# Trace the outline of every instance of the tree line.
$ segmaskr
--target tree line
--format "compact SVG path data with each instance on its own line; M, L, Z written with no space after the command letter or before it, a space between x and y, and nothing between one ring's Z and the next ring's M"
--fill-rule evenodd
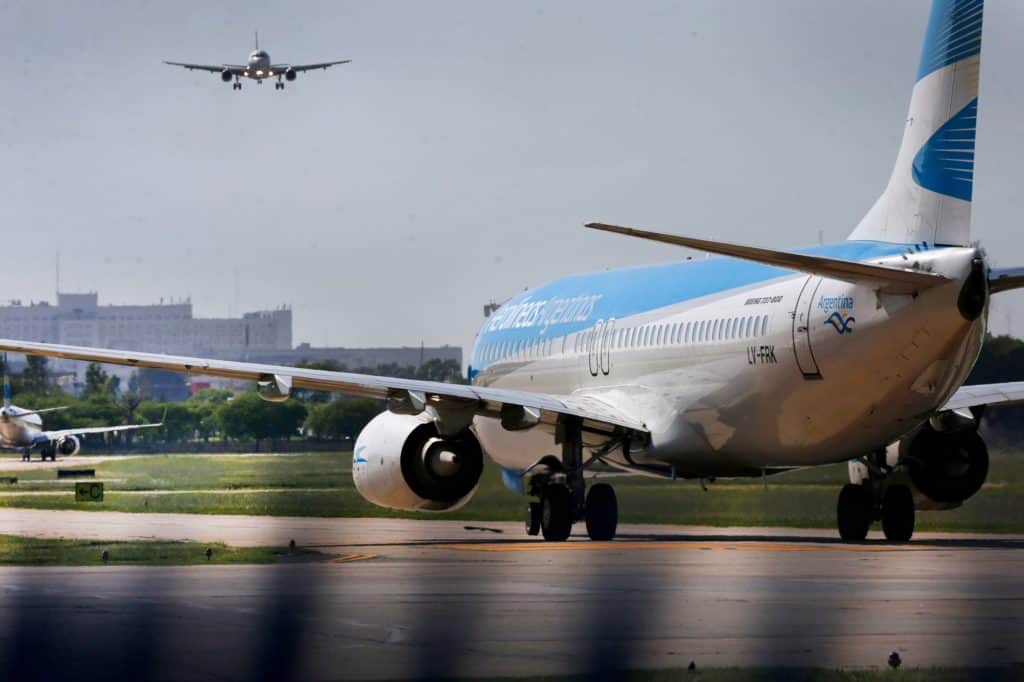
M382 401L309 391L294 391L291 399L280 403L264 401L256 393L254 384L239 392L218 388L203 389L189 396L184 375L160 370L140 369L133 374L127 386L96 363L87 365L83 389L78 396L65 391L55 382L45 357L27 355L27 364L21 375L11 376L14 402L23 408L34 409L63 406L68 409L45 414L45 429L50 430L79 427L164 422L160 429L126 432L106 439L108 443L124 445L213 439L235 441L301 438L342 441L355 438L368 421L384 409ZM402 368L391 365L353 370L360 373L397 376L452 383L462 383L461 367L454 360L430 360L417 367ZM300 364L308 368L347 372L344 366L328 362ZM168 395L188 395L184 400L168 400Z

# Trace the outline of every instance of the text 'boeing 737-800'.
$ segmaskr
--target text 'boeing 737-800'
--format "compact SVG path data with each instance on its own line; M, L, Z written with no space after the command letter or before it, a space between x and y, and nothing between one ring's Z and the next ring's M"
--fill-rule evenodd
M352 60L344 60L298 65L272 63L269 53L259 48L258 33L256 33L255 50L251 52L245 65L222 64L218 65L210 65L165 61L165 64L183 67L190 70L201 70L220 74L221 78L224 82L233 82L232 89L241 90L241 78L247 78L262 83L262 81L276 78L275 89L283 90L285 86L284 81L295 81L298 73L318 69L326 69L332 66L348 63Z
M1024 268L996 269L970 235L984 0L934 0L896 165L881 196L844 242L788 251L710 241L599 223L587 227L704 251L718 257L568 276L515 295L485 321L471 354L468 386L261 364L3 340L0 347L10 351L255 381L264 399L285 400L293 388L340 392L383 399L385 408L359 435L353 452L353 477L360 494L378 505L405 510L444 511L464 505L476 491L486 455L502 467L506 486L536 499L525 505L527 532L563 541L580 520L593 540L610 540L616 533L619 507L611 485L586 481L594 471L689 479L765 475L802 467L849 461L849 482L838 493L837 524L843 540L863 540L876 519L890 540L908 541L914 529L916 509L954 508L978 492L987 478L989 457L978 427L986 408L1024 401L1024 383L963 386L985 338L991 295L1024 286Z

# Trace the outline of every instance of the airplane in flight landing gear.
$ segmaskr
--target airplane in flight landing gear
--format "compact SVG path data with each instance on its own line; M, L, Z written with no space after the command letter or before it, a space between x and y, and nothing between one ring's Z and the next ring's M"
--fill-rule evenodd
M517 293L490 314L476 338L465 385L250 363L0 339L0 349L76 360L154 368L255 382L264 400L286 400L292 389L333 391L383 400L386 409L369 422L355 441L353 481L364 498L383 507L437 513L460 508L476 493L486 455L501 467L504 485L528 497L525 531L549 541L565 541L580 521L593 541L615 538L619 506L612 486L585 478L603 472L696 480L770 475L803 467L848 462L850 481L837 492L836 520L843 541L863 541L876 520L889 541L906 542L913 535L916 510L955 508L979 492L988 474L988 449L977 428L986 409L1024 401L1024 382L964 386L985 339L991 296L1024 287L1024 268L994 268L971 233L983 0L934 0L896 164L881 195L844 241L788 251L688 237L604 223L586 224L594 230L703 251L717 257L572 275ZM246 67L197 67L223 71L224 80L281 74L258 49ZM824 158L822 171L841 160Z
M348 63L352 60L344 60L297 65L272 63L270 55L259 47L258 33L256 33L255 48L250 54L245 65L222 64L212 65L166 61L165 64L182 67L191 70L200 70L219 74L225 83L232 83L232 89L241 91L242 87L241 78L254 80L260 85L264 79L276 79L275 90L284 90L286 81L294 81L299 73L319 69L325 70L332 66Z

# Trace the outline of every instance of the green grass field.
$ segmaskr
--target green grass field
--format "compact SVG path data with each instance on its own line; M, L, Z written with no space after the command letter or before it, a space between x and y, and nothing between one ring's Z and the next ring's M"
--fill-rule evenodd
M0 476L18 476L17 484L0 484L0 506L64 509L313 516L394 516L422 518L426 515L394 512L376 507L359 497L350 476L351 454L342 452L271 456L245 455L148 455L133 457L112 457L87 467L96 469L97 480L105 482L106 495L103 503L75 503L72 481L56 479L56 470L20 467L16 458L0 460ZM722 480L703 492L696 482L619 477L614 480L623 522L754 526L761 525L832 528L838 491L846 479L846 464L842 464L768 477L767 485L760 479ZM958 510L919 513L918 529L925 530L1024 532L1024 456L994 455L988 484L982 491ZM473 520L520 520L525 500L501 486L499 469L490 463L475 498L463 509L440 517ZM63 467L75 468L75 460L70 458Z
M229 547L219 543L207 544L189 542L46 539L5 535L0 535L0 565L55 566L112 565L251 564L273 563L288 553L287 549L262 547L250 548ZM320 556L305 550L298 550L304 558ZM102 556L104 550L108 553L106 562ZM207 549L212 550L208 559L205 554Z

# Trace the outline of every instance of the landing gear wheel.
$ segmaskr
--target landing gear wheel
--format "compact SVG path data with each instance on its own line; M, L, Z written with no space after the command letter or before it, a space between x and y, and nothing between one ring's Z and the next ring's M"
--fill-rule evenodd
M571 494L568 488L562 485L548 485L544 491L541 503L541 530L546 541L565 541L571 533L572 523Z
M614 490L610 485L603 483L598 483L591 486L586 498L585 509L585 519L588 535L592 541L608 541L613 539L616 533L618 518L617 500Z
M528 535L535 536L539 534L541 526L542 506L539 502L529 502L526 508L525 523L525 528Z
M896 542L907 542L912 538L915 522L915 508L912 493L906 485L890 485L884 493L882 504L882 525L885 536L888 540Z
M840 537L847 542L856 542L865 540L872 520L872 512L871 499L867 490L862 485L846 484L842 489L839 496L837 507L837 521Z

